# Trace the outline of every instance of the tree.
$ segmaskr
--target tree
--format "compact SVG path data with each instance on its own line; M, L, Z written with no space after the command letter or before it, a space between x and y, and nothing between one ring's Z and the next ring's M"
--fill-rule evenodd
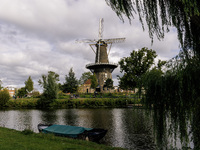
M124 73L124 74L121 78L119 75L117 76L119 81L119 87L124 90L128 90L130 88L129 85L129 78L128 78L126 73ZM136 87L136 82L133 82L133 80L131 85L133 85L130 87L134 87L132 88Z
M80 78L79 83L80 85L84 84L84 82L91 78L92 74L91 72L84 72Z
M75 73L73 72L73 68L70 68L70 70L68 74L69 75L66 75L65 79L65 83L63 85L63 92L68 92L73 93L77 91L78 85L78 81L75 76Z
M26 97L24 96L28 93L27 92L25 87L21 87L23 88L18 89L17 94L17 96L21 98L24 97Z
M192 49L196 55L200 58L200 7L200 1L196 0L187 1L185 0L142 0L144 1L136 0L134 2L131 0L106 0L107 4L116 12L120 19L124 21L123 16L124 15L128 18L130 22L134 17L134 13L138 14L141 23L144 30L143 21L144 23L143 17L148 25L149 35L153 42L154 33L158 39L164 38L164 33L169 31L169 26L173 26L177 28L178 38L185 53L187 54L187 50Z
M0 91L2 88L2 81L0 79Z
M63 91L64 89L63 90L63 85L60 83L58 83L58 86L59 90Z
M154 126L159 125L161 130L167 124L171 124L171 126L176 133L179 128L182 143L189 145L186 141L189 141L187 124L188 122L188 116L193 116L190 122L191 128L191 133L194 145L194 149L200 149L200 132L199 127L200 121L199 117L200 111L199 107L200 103L199 85L200 63L200 1L196 0L187 1L185 0L135 0L132 4L132 0L120 1L122 0L105 0L123 21L122 15L125 14L131 22L133 15L136 11L143 26L143 18L145 18L149 29L149 34L153 42L153 36L156 35L160 39L164 37L164 33L167 31L169 26L174 26L177 30L178 38L181 44L181 49L179 55L171 59L164 67L168 69L163 75L159 68L161 64L158 65L158 69L154 68L147 76L146 89L146 105L151 108L153 105L154 113ZM166 122L166 113L171 115L171 123ZM157 135L159 139L162 143L162 135ZM163 131L159 132L163 134Z
M39 98L38 102L39 107L48 107L50 104L51 103L57 98L58 88L58 83L57 83L59 80L59 75L54 72L50 71L49 70L48 75L42 75L42 81L40 78L38 82L39 84L43 89L43 95L42 93L40 100Z
M0 106L4 106L10 98L10 97L9 93L7 89L2 89L4 90L0 91Z
M31 78L31 76L28 76L30 77L26 80L28 81L25 81L25 89L29 92L33 91L33 84L34 84Z
M98 85L97 76L96 78L95 72L91 77L91 87L92 89L96 89L96 88Z
M32 93L32 95L34 98L38 98L40 96L40 92L35 90L33 90Z
M163 61L159 59L157 64L157 68L160 70L161 70L163 66L167 63L167 61Z
M155 51L151 49L149 50L146 48L142 48L141 50L135 51L133 50L130 55L130 57L125 57L119 61L120 68L120 72L124 72L124 76L123 77L119 77L118 75L118 79L120 79L120 87L123 89L133 89L137 87L140 89L141 89L142 85L142 75L144 75L150 68L154 63L154 59L157 56Z
M106 80L106 81L104 86L108 88L109 90L113 88L113 80L109 78Z

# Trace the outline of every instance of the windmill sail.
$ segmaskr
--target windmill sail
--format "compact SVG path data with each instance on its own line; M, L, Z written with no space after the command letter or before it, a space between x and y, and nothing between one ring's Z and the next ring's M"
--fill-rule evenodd
M99 25L98 39L90 39L78 40L75 42L82 43L91 43L88 45L90 45L96 56L95 57L95 63L87 64L86 67L88 70L89 68L91 72L95 73L98 80L98 89L95 89L101 92L103 92L106 90L104 89L105 81L108 79L112 79L112 72L116 67L117 69L118 64L111 63L109 62L107 48L108 44L110 44L109 53L112 45L112 43L117 43L124 42L125 40L125 38L117 38L107 39L103 39L103 24L104 20L100 18ZM96 52L94 49L92 46L95 46L96 48Z

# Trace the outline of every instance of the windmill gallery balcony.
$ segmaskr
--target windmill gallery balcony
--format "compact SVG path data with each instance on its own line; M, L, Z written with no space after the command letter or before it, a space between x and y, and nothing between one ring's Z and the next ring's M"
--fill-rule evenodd
M101 63L91 63L86 65L86 68L91 70L93 73L93 69L94 70L98 68L100 69L103 68L101 69L105 68L109 68L111 72L111 74L113 70L118 67L118 64L116 63L103 63L99 62Z

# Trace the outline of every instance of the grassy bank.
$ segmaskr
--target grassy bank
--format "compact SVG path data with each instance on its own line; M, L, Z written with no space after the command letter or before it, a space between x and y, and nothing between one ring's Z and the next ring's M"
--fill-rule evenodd
M5 150L14 150L12 149L19 150L67 150L74 150L78 149L83 150L95 150L93 149L100 150L119 150L122 148L115 148L91 142L79 140L67 139L69 138L56 137L52 135L40 134L34 133L29 131L29 132L24 131L22 132L10 129L0 127L0 149Z
M74 99L67 98L63 99L56 99L51 105L52 108L90 108L109 107L117 107L119 108L126 107L130 104L139 104L140 102L140 100L132 98L82 98ZM21 99L15 99L17 100L12 99L7 102L6 107L11 108L36 108L38 99L36 98L25 98Z

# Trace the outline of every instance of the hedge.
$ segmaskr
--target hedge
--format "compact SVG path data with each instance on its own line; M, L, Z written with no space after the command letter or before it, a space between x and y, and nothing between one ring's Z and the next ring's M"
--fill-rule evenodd
M89 108L108 107L127 107L127 105L132 104L136 104L140 103L140 100L127 98L85 98L75 99L71 99L67 98L69 99L57 99L52 103L50 105L51 108ZM36 108L38 107L37 103L38 99L36 98L28 98L26 99L21 99L13 100L15 99L10 100L6 103L6 107L13 108Z

